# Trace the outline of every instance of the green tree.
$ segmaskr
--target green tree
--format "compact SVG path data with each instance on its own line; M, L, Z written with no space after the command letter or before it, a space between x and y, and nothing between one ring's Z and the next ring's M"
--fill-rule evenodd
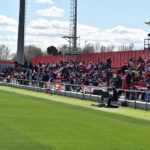
M47 48L47 53L50 55L58 55L59 54L58 50L55 46L51 46Z

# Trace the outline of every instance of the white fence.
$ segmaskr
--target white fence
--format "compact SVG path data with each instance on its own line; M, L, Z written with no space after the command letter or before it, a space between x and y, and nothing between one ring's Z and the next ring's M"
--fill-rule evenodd
M89 86L79 85L75 85L64 83L55 83L39 81L33 80L35 81L21 79L9 78L0 78L0 85L7 86L17 87L29 90L33 90L39 92L46 92L52 94L56 94L78 98L88 100L99 102L106 101L108 100L110 94L112 94L112 88L110 87L105 87L103 86L99 87ZM119 97L119 101L118 103L119 105L124 104L131 107L138 108L146 110L150 110L150 91L146 91L130 90L126 90L118 89Z

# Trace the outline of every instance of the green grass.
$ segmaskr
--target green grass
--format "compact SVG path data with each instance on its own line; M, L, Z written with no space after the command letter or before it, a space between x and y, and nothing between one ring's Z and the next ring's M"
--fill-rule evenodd
M150 148L150 119L149 121L150 116L149 112L125 108L117 109L111 111L114 113L106 112L107 110L103 110L103 111L91 109L92 107L90 106L91 102L73 99L60 96L50 96L45 94L33 92L11 88L4 87L0 87L0 150L149 150ZM131 117L125 115L129 115L128 113L132 112ZM137 114L136 119L132 116ZM118 113L122 114L126 111L123 116ZM112 110L110 108L108 111ZM143 119L138 119L143 117Z

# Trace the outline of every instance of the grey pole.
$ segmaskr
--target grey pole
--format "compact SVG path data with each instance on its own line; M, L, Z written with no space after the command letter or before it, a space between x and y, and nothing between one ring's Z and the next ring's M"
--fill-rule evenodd
M20 0L20 5L19 20L18 33L18 37L17 52L17 62L22 65L24 64L24 34L25 20L25 0Z
M75 0L75 3L74 1L75 5L74 10L75 8L74 13L74 41L73 44L74 42L73 46L73 50L74 52L77 51L77 0Z

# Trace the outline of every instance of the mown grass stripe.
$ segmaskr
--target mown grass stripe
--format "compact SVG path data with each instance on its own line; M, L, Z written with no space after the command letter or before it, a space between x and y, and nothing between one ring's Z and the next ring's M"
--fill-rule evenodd
M22 150L31 150L35 149L40 150L92 150L90 149L99 150L149 150L150 145L149 141L150 135L150 121L125 116L92 109L85 107L81 107L80 104L84 101L78 100L78 106L71 104L65 104L70 99L68 98L65 103L59 103L63 97L55 96L50 96L43 94L45 96L49 98L41 98L39 95L43 93L37 93L28 91L24 91L19 93L17 89L5 90L0 90L0 132L1 130L0 139L0 149L9 150L21 149ZM56 101L50 99L51 98L60 99ZM91 103L90 101L85 104ZM73 101L76 99L72 99ZM11 91L14 90L15 92Z

